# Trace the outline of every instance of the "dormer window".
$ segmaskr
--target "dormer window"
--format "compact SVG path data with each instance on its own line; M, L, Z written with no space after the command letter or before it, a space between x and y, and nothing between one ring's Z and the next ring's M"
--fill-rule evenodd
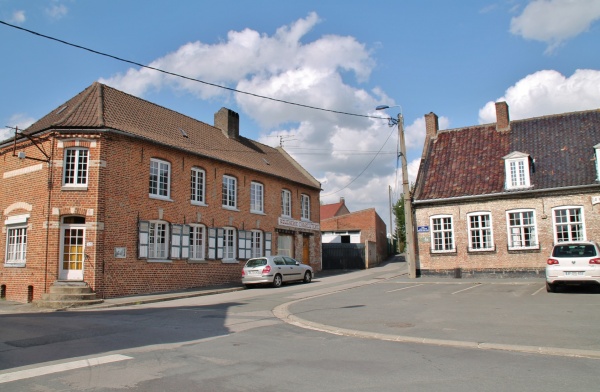
M529 154L518 152L514 152L502 158L505 160L505 186L507 190L528 188L531 186L530 179L530 158Z

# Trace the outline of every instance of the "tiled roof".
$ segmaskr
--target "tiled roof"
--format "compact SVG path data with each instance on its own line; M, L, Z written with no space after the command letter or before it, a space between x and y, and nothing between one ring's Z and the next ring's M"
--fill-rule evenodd
M291 158L283 149L270 147L241 136L235 139L227 138L220 129L176 112L96 82L79 94L29 127L25 132L31 134L49 129L111 129L200 155L287 179L297 183L320 189L320 183Z
M320 208L320 218L321 220L331 218L335 216L340 209L344 204L343 202L339 202L337 203L321 205Z
M497 131L494 123L490 124L438 132L437 137L430 139L428 151L422 162L415 192L414 201L420 201L480 195L499 194L512 191L505 191L505 173L503 157L516 151L530 155L531 161L530 181L534 190L598 184L596 177L596 163L594 146L600 143L600 110L591 110L520 120L510 122L510 131Z

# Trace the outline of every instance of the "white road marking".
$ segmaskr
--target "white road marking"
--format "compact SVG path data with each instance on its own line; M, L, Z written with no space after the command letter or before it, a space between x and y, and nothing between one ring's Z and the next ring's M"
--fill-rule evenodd
M25 370L2 374L0 374L0 384L30 378L71 370L82 368L95 366L109 363L132 359L132 357L121 355L109 355L106 356L75 361L60 364L45 366L37 368Z
M396 292L394 291L399 291L415 287L421 286L424 284L417 284L415 285L409 286L398 289L391 290L386 292L387 293Z
M478 287L482 285L480 282L479 284L477 284L473 286L451 293L452 295L455 294L465 291Z
M542 286L541 288L536 291L532 294L531 294L532 296L537 294L544 289L545 289L545 286Z

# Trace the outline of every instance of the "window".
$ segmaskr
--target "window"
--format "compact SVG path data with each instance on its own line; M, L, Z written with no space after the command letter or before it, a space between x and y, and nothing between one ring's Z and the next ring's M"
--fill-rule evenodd
M205 227L201 225L190 225L190 231L189 235L190 241L190 259L195 260L205 260Z
M596 166L596 178L599 182L600 180L600 144L598 144L594 146L595 151L595 155L596 161L595 160Z
M7 227L7 243L5 263L11 265L22 264L26 264L27 238L27 226L23 225L15 225Z
M468 219L469 251L475 251L494 250L491 221L491 213L472 213L468 215Z
M83 148L69 148L65 150L64 160L63 185L68 187L87 186L88 180L88 150Z
M251 232L251 257L262 257L263 255L263 236L261 231L254 230L252 231Z
M235 209L237 205L236 202L236 178L229 176L223 176L222 191L222 206L231 209Z
M191 200L192 204L205 205L205 171L197 168L191 168Z
M291 192L287 190L282 190L281 193L281 200L282 210L281 215L285 217L291 217Z
M507 214L508 240L508 249L539 249L537 234L535 216L535 210L519 210L517 211L508 211Z
M168 224L163 222L153 222L149 222L148 245L148 259L167 259L168 255L167 253L168 249Z
M223 228L223 260L234 260L236 253L236 247L235 228Z
M149 193L150 197L165 199L169 199L170 195L170 163L168 162L155 159L151 159L150 170Z
M432 252L454 252L455 250L453 235L453 225L451 216L437 216L431 218L432 236Z
M530 187L530 180L529 155L519 152L514 152L504 157L505 163L506 189L521 189Z
M277 252L279 255L292 256L293 241L293 237L291 235L287 235L279 234L277 244L278 248L278 252Z
M310 198L308 195L302 194L301 197L301 219L304 220L310 220Z
M585 240L585 234L583 220L583 211L582 207L562 207L560 208L553 209L554 225L555 243L571 241L580 241Z
M264 213L264 189L262 184L255 182L251 182L250 211L256 213Z

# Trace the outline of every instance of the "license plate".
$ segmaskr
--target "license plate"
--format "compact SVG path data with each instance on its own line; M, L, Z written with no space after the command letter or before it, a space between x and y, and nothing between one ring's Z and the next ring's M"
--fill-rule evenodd
M259 275L260 273L260 271L256 270L253 270L249 271L249 274L252 275Z
M565 275L568 276L583 276L585 274L584 271L565 271Z

